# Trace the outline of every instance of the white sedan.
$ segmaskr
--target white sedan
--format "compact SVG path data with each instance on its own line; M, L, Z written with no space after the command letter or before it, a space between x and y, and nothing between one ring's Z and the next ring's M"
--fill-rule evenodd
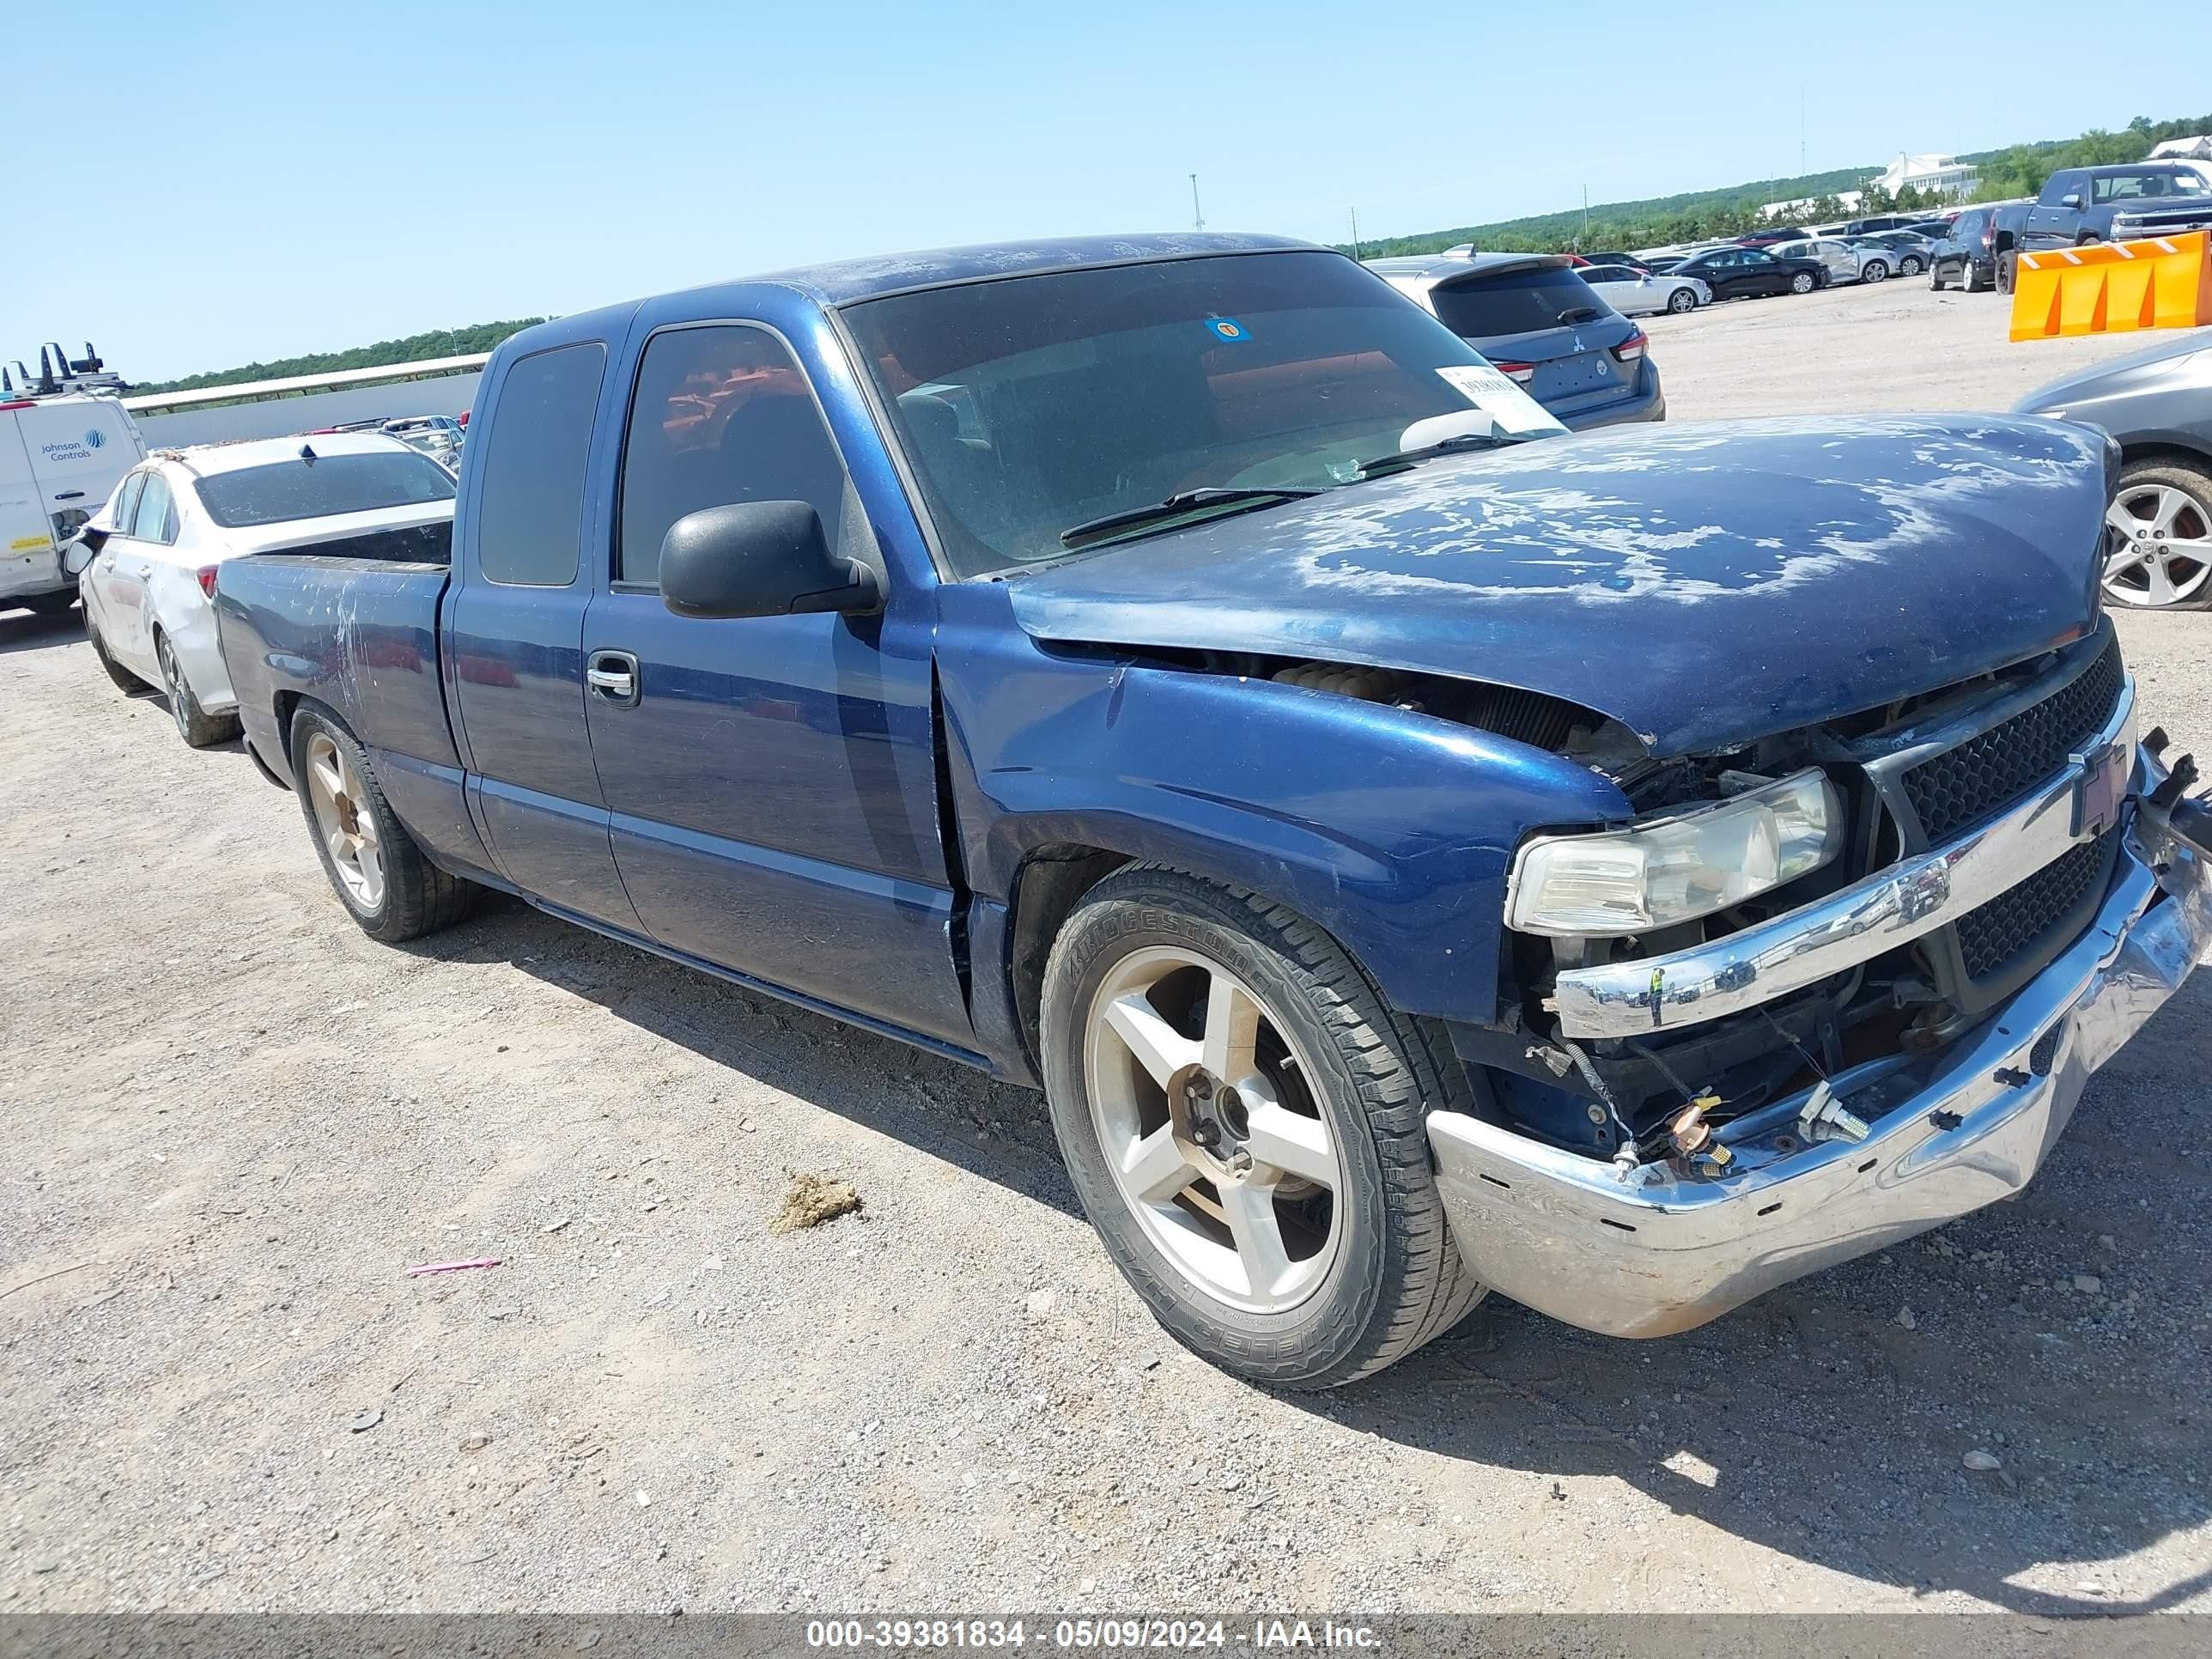
M1683 313L1711 302L1709 285L1693 277L1680 277L1643 271L1629 266L1594 264L1579 268L1577 273L1615 311L1626 317L1664 312Z
M163 690L185 743L202 748L237 736L236 700L219 647L212 603L218 567L231 558L282 551L342 551L349 556L444 562L449 553L455 482L453 474L398 440L373 434L331 434L157 452L124 477L72 551L87 632L102 667L118 687L134 692L148 683Z

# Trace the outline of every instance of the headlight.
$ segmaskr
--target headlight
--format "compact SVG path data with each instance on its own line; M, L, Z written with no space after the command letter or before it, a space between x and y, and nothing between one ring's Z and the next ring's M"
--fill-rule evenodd
M1557 936L1630 934L1686 922L1724 909L1823 866L1839 849L1843 815L1839 796L1821 772L1811 769L1720 804L1646 821L1620 831L1534 837L1522 847L1510 881L1507 907L1509 925L1525 933Z

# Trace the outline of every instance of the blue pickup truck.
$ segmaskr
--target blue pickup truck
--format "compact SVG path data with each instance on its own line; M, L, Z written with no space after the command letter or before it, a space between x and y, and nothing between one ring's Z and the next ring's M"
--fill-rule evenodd
M1346 257L1277 239L1190 235L1000 246L837 264L672 295L542 324L502 344L485 370L447 563L269 555L222 565L216 588L222 646L257 763L294 790L339 899L373 937L398 941L454 923L488 888L694 967L1042 1089L1074 1187L1113 1259L1177 1339L1246 1376L1316 1388L1367 1376L1454 1325L1489 1288L1594 1331L1649 1337L1693 1327L1787 1279L1922 1231L2019 1189L2048 1154L2094 1070L2168 997L2212 939L2206 819L2188 761L2146 734L2098 585L2110 446L2065 422L1985 416L1639 427L1570 437L1446 327Z

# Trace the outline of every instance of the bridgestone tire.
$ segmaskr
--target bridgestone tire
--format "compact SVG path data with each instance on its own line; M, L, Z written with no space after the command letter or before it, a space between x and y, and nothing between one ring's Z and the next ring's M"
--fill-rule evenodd
M302 704L294 718L289 739L295 785L312 840L335 893L364 933L383 943L398 944L446 929L465 919L483 890L477 884L448 873L430 862L392 812L360 743L336 716L313 704ZM376 904L365 906L347 889L319 823L307 770L307 757L312 739L319 733L331 738L362 787L357 810L374 817L383 874L383 890Z
M1172 1336L1212 1364L1260 1383L1312 1390L1342 1385L1376 1373L1456 1324L1485 1293L1455 1249L1431 1170L1425 1121L1430 1110L1465 1107L1469 1085L1441 1031L1394 1012L1343 951L1321 930L1289 909L1254 894L1157 865L1135 865L1112 874L1086 895L1063 926L1048 957L1043 989L1041 1036L1048 1100L1066 1165L1085 1211L1115 1264ZM1277 1312L1245 1312L1213 1296L1161 1249L1123 1195L1106 1160L1087 1092L1085 1060L1096 995L1118 966L1137 952L1162 946L1210 958L1246 985L1319 1075L1306 1080L1345 1170L1336 1203L1336 1251L1324 1277L1298 1306Z

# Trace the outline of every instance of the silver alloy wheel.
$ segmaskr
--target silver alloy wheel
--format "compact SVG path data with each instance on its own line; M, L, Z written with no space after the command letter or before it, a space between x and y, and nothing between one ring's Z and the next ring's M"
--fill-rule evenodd
M1694 290L1686 288L1676 289L1670 294L1668 303L1668 311L1678 314L1686 313L1695 309L1698 302Z
M2201 598L2212 579L2212 512L2183 490L2161 483L2121 488L2107 511L2106 522L2112 534L2101 576L2107 596L2118 603L2142 608L2169 606Z
M374 913L381 904L386 886L381 853L374 813L368 809L361 781L341 749L326 732L316 732L310 738L306 750L308 792L318 829L341 883L361 909Z
M1869 283L1880 283L1886 280L1888 275L1888 269L1886 263L1878 260L1870 263L1864 267L1862 273L1863 281Z
M163 678L165 694L173 719L180 733L190 741L190 726L185 702L185 683L173 649L165 635L157 640L157 660Z
M1799 272L1792 278L1790 286L1793 292L1802 295L1810 293L1815 285L1811 273Z
M1900 261L1899 269L1901 274L1907 276L1917 275L1922 268L1919 261L1916 257L1908 255Z
M1308 1299L1325 1279L1340 1245L1345 1162L1312 1091L1316 1074L1285 1026L1243 982L1217 963L1182 947L1152 946L1118 963L1095 994L1087 1019L1083 1064L1092 1123L1116 1188L1151 1241L1191 1280L1216 1300L1247 1312L1284 1313Z

